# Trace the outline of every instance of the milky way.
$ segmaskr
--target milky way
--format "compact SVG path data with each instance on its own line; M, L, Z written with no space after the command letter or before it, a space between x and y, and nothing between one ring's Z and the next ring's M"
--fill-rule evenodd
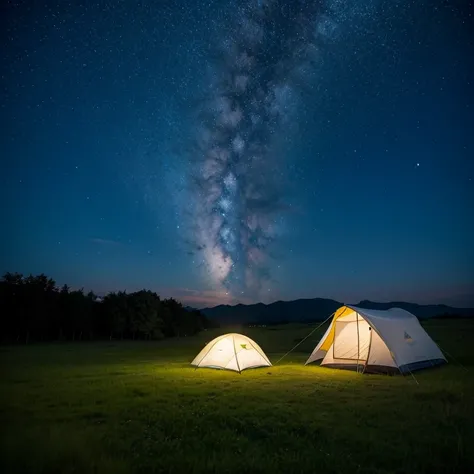
M338 36L342 21L368 2L353 3L334 0L330 2L295 0L254 1L235 2L232 25L219 40L213 67L211 92L200 109L192 172L193 232L194 250L201 255L216 287L225 288L232 296L256 296L269 278L268 253L278 234L280 217L285 212L284 171L281 159L278 138L286 133L288 121L297 106L300 91L314 82L321 50L328 41L332 41Z

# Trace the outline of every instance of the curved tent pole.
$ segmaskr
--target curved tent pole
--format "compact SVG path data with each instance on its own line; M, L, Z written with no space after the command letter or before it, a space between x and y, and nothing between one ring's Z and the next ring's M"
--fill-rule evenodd
M234 352L236 360L236 362L239 374L241 374L241 371L239 363L235 346L235 337L236 336L232 335L232 339L233 343Z
M257 353L266 360L271 367L272 365L265 353L264 353L262 349L261 353L250 341L250 338L249 340L250 344Z
M209 349L204 355L194 369L197 370L197 367L198 369L202 361L209 353L212 349L221 339L227 335L223 335L221 336L216 338L216 340Z

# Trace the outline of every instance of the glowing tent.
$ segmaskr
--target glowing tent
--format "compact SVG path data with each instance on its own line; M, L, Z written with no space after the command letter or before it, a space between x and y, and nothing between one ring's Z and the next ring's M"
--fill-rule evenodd
M399 308L392 308L386 311L366 309L346 305L337 310L328 329L308 359L305 365L322 359L321 365L336 368L353 369L370 372L383 372L398 371L404 373L448 362L440 349L423 328L416 317L407 311Z
M230 333L218 337L207 344L190 364L197 367L202 367L233 370L238 372L250 368L270 366L272 365L259 345L246 336L234 333Z

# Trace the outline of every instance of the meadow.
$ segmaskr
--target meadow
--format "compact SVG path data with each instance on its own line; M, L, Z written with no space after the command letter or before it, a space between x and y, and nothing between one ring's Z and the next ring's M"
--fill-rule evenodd
M205 331L194 337L153 342L111 341L96 343L40 344L2 347L0 389L2 422L1 467L2 473L272 473L455 473L474 472L474 355L474 320L434 320L424 324L431 336L448 354L449 365L414 373L414 377L359 374L303 364L324 331L323 327L275 366L236 373L209 369L195 369L188 364L205 344L218 334L236 330L256 340L273 363L311 331L309 325L290 325L261 328L224 328Z

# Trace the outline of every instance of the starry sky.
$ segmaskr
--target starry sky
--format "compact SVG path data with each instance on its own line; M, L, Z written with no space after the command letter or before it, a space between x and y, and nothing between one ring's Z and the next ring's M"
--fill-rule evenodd
M0 272L45 273L60 283L97 292L148 288L196 307L326 296L349 304L365 299L474 306L474 103L473 86L474 8L467 1L341 0L182 0L144 1L118 0L99 2L45 2L11 1L2 6L1 189Z

